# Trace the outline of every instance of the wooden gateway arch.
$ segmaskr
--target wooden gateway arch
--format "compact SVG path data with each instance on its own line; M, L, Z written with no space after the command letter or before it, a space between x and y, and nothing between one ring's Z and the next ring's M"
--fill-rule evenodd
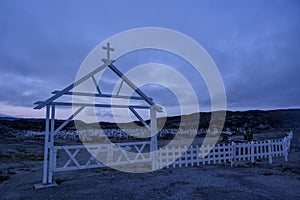
M231 163L231 167L236 161L249 160L253 162L257 159L268 158L271 165L273 157L284 156L286 162L288 159L288 152L290 149L290 143L293 137L293 132L288 133L283 139L278 139L263 141L253 141L246 143L237 143L219 144L215 145L205 144L193 146L161 147L158 151L157 132L157 112L162 112L162 108L154 103L152 98L149 97L144 93L127 77L114 65L114 60L110 60L110 51L115 50L108 45L102 48L107 51L107 58L102 60L104 64L98 67L64 89L60 91L54 91L53 96L46 100L36 102L36 109L46 108L45 137L44 151L43 174L42 183L34 185L36 189L54 186L57 184L53 181L53 173L58 172L104 167L109 166L115 168L119 166L129 166L129 168L136 163L139 168L139 164L151 171L165 167L169 167L170 163L174 167L189 166L222 163L224 164ZM109 108L128 109L141 123L147 130L147 141L140 141L116 143L90 143L83 145L56 145L55 140L60 131L80 113L87 108ZM116 75L121 78L122 82L117 90L116 94L106 94L101 92L100 87L95 77L99 73L106 69L110 69ZM92 97L95 99L107 98L105 99L132 99L145 102L145 105L129 103L125 105L114 104L112 100L110 104L102 104L88 101L82 102L68 101L64 100L63 96L82 97ZM56 126L56 107L67 107L78 108L71 116L61 124ZM92 81L94 87L96 92L79 92L75 89L87 81ZM130 87L137 95L132 96L120 95L119 92L123 83ZM147 124L143 118L138 114L137 109L144 109L149 110L150 116L150 124ZM190 132L197 135L197 132ZM102 159L98 159L99 154ZM58 163L58 159L62 159Z
M152 169L156 169L156 166L153 152L157 151L157 121L156 116L157 112L161 112L162 108L154 103L152 98L149 97L142 91L115 66L114 61L110 59L110 51L115 50L108 45L102 48L107 51L107 58L101 60L105 63L98 67L75 82L71 84L62 90L52 92L53 96L44 101L37 101L35 109L41 109L46 108L45 125L44 159L43 164L43 176L42 183L35 185L36 188L49 187L56 184L53 180L53 173L57 172L80 169L86 169L106 166L106 165L97 160L94 156L89 155L87 160L83 161L76 158L80 151L87 150L91 152L108 153L107 162L114 164L113 158L117 164L130 164L140 162L152 162ZM89 145L55 146L54 140L56 135L83 110L88 107L91 107L129 109L146 128L152 133L149 141L144 141L125 143L115 143L114 145L121 147L130 147L137 152L133 159L127 155L125 151L116 158L110 153L115 152L107 145L97 145L93 144ZM132 96L127 96L118 94L106 94L101 92L100 87L95 78L95 75L106 69L109 69L119 77L121 78L123 82L129 86L138 95ZM78 96L110 99L114 98L125 99L132 99L146 102L147 105L143 106L139 105L120 105L108 104L88 103L74 102L63 100L62 96ZM55 126L56 112L56 107L73 107L79 107L73 114L58 127ZM93 80L97 93L81 92L74 91L72 90L85 82ZM150 113L150 124L148 125L140 115L136 111L136 109L148 109ZM59 151L65 152L67 161L60 166L58 166L57 157ZM149 157L145 157L142 153L148 144L150 150ZM119 91L123 84L120 84L118 91Z

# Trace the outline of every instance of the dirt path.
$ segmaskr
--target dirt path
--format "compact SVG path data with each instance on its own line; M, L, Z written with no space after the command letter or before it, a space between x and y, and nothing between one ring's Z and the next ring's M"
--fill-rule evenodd
M236 163L235 167L220 165L216 166L210 165L195 167L172 168L159 170L155 172L142 174L132 174L120 172L107 168L78 171L73 171L54 174L54 179L59 184L57 187L38 190L34 190L34 184L42 182L42 163L41 158L43 150L43 145L42 141L26 141L20 140L17 144L13 143L9 144L9 139L1 144L1 149L2 155L14 155L13 159L2 158L5 162L0 162L0 199L114 199L226 199L231 199L235 198L242 199L300 199L300 138L298 132L292 142L292 147L289 156L289 161L285 163L283 157L273 158L273 164L269 165L267 160L258 161L253 164L246 162Z
M174 168L160 170L152 173L142 174L133 174L125 173L108 169L98 169L55 174L55 180L60 184L56 187L38 190L33 190L33 184L41 182L42 168L42 162L36 162L15 164L12 171L16 173L11 175L9 179L0 184L1 199L227 199L231 198L254 199L300 199L300 170L294 162L279 164L277 163L282 163L283 158L278 158L274 160L275 165L269 165L264 162L255 164L251 166L247 163L240 163L237 167L223 166L204 166L172 169ZM300 156L298 152L294 152L292 156Z

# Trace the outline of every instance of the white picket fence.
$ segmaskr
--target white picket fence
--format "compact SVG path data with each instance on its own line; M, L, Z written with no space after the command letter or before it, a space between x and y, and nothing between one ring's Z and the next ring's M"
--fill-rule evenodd
M293 132L289 132L283 139L279 139L244 143L219 144L214 146L207 145L200 146L180 147L180 146L168 148L168 147L161 148L157 151L156 156L156 169L172 166L173 168L178 167L200 165L213 164L225 164L227 163L232 165L238 161L243 161L247 160L253 162L257 159L261 159L268 158L270 163L272 163L272 158L275 157L284 156L286 162L288 159L288 153L290 149L290 143L293 136Z

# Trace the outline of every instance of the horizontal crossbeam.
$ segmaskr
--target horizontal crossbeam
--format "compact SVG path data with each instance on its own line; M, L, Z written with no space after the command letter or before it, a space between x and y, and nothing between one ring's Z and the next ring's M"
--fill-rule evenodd
M78 103L62 102L51 102L50 105L67 106L77 106L94 107L98 107L111 108L109 107L118 108L127 108L131 107L137 109L150 109L150 106L133 105L119 105L103 104L96 104L82 103ZM45 102L40 102L43 103Z
M110 98L121 98L126 99L141 100L145 100L141 97L137 96L130 96L120 95L104 94L91 93L81 92L68 92L64 93L64 95L68 95L85 96L97 97ZM53 91L52 94L55 94L61 92L59 91ZM152 98L149 99L153 100Z

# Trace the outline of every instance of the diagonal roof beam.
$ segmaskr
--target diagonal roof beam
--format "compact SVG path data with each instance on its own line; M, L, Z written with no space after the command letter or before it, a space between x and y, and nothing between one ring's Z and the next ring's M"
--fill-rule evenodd
M112 64L114 63L111 63L108 67L115 73L125 82L139 95L151 106L155 106L155 109L159 112L163 111L161 110L163 109L159 106L158 106L146 95L129 79L120 71Z
M75 87L83 82L88 79L95 74L99 72L105 68L114 61L110 62L108 62L96 68L96 69L84 76L74 83L70 84L69 86L62 90L58 92L54 95L45 101L41 102L41 101L35 103L35 104L39 104L33 109L40 109L44 107L55 100L60 97L67 92L68 92Z
M95 86L99 94L101 95L101 91L99 86L93 74L92 78Z
M151 131L151 128L149 126L144 120L136 111L132 106L129 106L130 111L135 115L146 128Z

